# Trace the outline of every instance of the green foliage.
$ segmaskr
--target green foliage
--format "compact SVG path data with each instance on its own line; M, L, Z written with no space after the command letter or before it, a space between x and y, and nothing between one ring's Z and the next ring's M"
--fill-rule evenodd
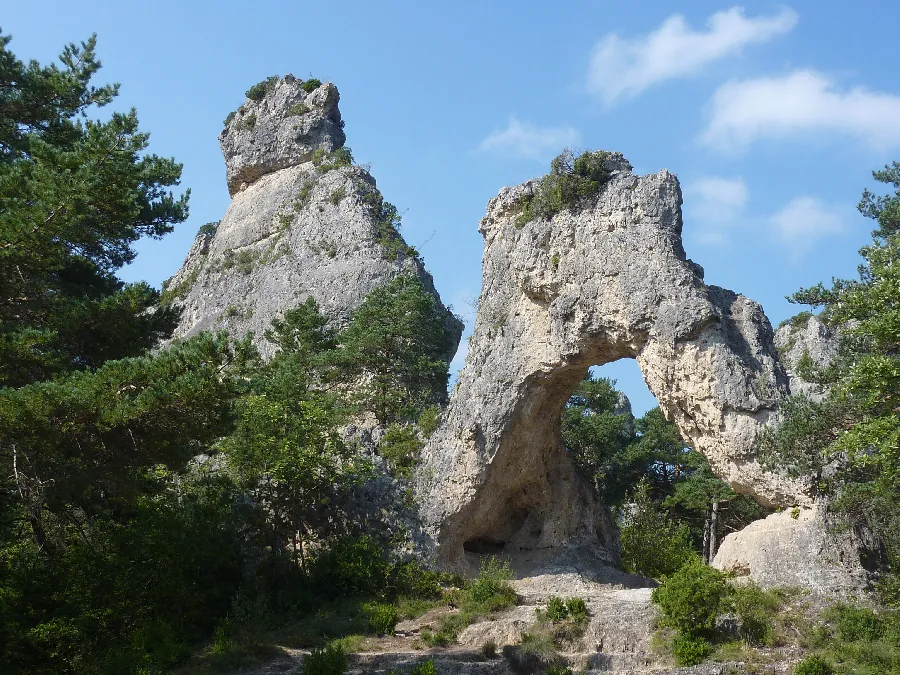
M509 663L512 670L517 673L537 673L546 672L555 665L561 665L556 640L551 634L543 632L527 632L522 634L519 645L505 645L502 653Z
M257 120L257 116L255 112L251 112L242 118L241 123L242 128L251 131L255 129L255 125Z
M605 163L609 153L603 151L593 152L587 151L577 156L571 149L566 149L552 161L550 173L538 183L530 197L524 200L522 211L515 222L519 227L536 218L550 218L565 209L575 207L585 200L598 194L609 178Z
M459 633L467 626L484 617L489 616L515 605L518 599L517 595L509 582L512 578L512 572L508 564L492 557L482 561L480 572L478 577L452 596L452 601L460 610L456 613L443 616L439 622L439 630L436 634L422 633L423 640L432 646L445 646L455 641Z
M437 675L436 667L433 659L429 659L417 665L410 671L410 675Z
M822 284L799 290L789 300L820 308L823 320L841 330L839 357L823 372L812 373L830 386L828 396L820 403L790 399L785 403L783 420L778 429L761 438L761 454L770 465L787 466L793 473L809 475L825 492L837 496L837 505L857 524L866 524L878 537L884 546L886 563L881 565L888 578L900 571L900 510L896 506L900 497L900 389L900 354L896 347L900 340L900 217L900 163L895 162L872 174L875 180L891 188L887 195L876 195L865 189L858 208L863 215L878 222L871 243L860 250L859 280L834 279L828 289ZM847 468L822 480L822 467L839 457Z
M294 103L288 110L288 116L301 116L306 114L311 110L308 106L302 103Z
M548 618L554 623L559 623L566 619L568 615L568 610L566 604L560 597L553 596L548 599L545 612Z
M232 122L236 115L236 111L231 111L233 112L228 113L223 123L223 126L227 128L230 123Z
M315 78L310 78L302 83L300 86L307 93L312 93L316 89L322 85L321 81Z
M215 236L220 221L216 221L207 223L201 226L198 231L198 236Z
M813 655L805 658L797 664L794 670L794 675L833 675L835 671L830 663L823 658L817 655Z
M697 556L686 524L674 521L651 499L649 483L643 480L636 488L630 510L622 517L623 523L620 529L620 538L622 550L622 566L628 571L659 579L671 575Z
M423 445L414 426L408 425L392 424L385 432L378 446L379 453L389 461L392 468L399 477L408 478L418 462L420 451Z
M765 590L752 582L734 587L728 600L730 608L737 615L740 626L740 636L747 644L770 646L775 646L777 639L775 627L775 618L783 603L784 594L776 590Z
M666 624L685 635L696 636L712 631L722 602L727 598L729 590L722 573L697 559L687 563L660 586L653 591L651 600L660 607Z
M588 616L588 611L585 601L579 597L571 597L566 602L566 609L568 613L568 616L576 622L582 622L587 620Z
M278 76L271 76L252 86L246 91L245 96L249 99L258 102L262 100L268 93L274 89L279 80Z
M313 649L309 655L304 659L302 671L303 675L342 675L346 672L347 666L347 659L343 650L338 645L328 645L323 648L319 648Z
M358 391L358 400L363 409L374 414L380 423L387 424L416 419L426 407L445 401L448 374L446 355L451 351L452 336L448 328L448 316L418 278L410 275L403 275L372 291L361 306L353 313L350 325L341 333L340 340L342 346L341 363L345 376L363 382Z
M381 246L389 260L395 260L402 256L418 257L418 253L415 248L406 244L399 232L402 218L396 206L386 201L378 190L364 183L362 197L363 201L369 208L374 228L374 240Z
M425 407L420 415L417 423L424 438L429 438L436 430L440 424L441 418L441 409L435 405Z
M338 168L346 166L351 166L353 162L352 152L350 148L346 147L342 147L329 153L320 148L314 151L312 159L313 163L316 168L317 173L323 174Z
M692 634L687 634L683 633L676 636L673 641L672 648L672 652L675 657L677 665L682 666L691 666L700 664L712 652L712 648L709 642L705 639Z
M174 329L177 314L170 309L148 312L159 301L159 293L145 283L125 284L116 278L116 271L136 257L133 245L141 236L162 237L188 217L188 193L176 198L169 190L180 183L181 164L145 152L150 135L140 130L136 112L108 114L105 122L83 119L90 109L108 105L118 93L118 85L91 86L90 81L99 69L95 36L79 45L69 44L60 57L61 65L22 64L7 47L11 37L0 35L0 80L7 84L0 91L0 294L0 386L20 386L77 370L95 368L108 359L139 356Z
M339 205L342 200L347 196L347 192L345 186L341 186L334 190L329 196L329 200L331 204L335 206Z
M365 607L368 618L369 627L372 632L378 635L389 635L393 634L395 625L399 619L398 610L393 604L375 603L371 603Z

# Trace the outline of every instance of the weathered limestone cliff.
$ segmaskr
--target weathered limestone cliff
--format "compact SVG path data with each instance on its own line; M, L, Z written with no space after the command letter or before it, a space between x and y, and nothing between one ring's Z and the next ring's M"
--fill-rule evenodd
M666 416L677 424L686 439L708 458L714 471L736 489L773 506L809 502L802 485L762 469L754 457L754 442L760 430L775 417L778 397L788 392L788 379L777 357L771 325L758 304L731 291L704 284L702 268L687 259L682 245L681 191L677 178L665 170L653 175L635 176L625 158L615 153L606 160L611 179L591 202L547 218L517 223L523 199L535 189L535 181L503 190L490 203L479 228L485 239L482 294L468 356L443 423L426 446L419 485L424 522L445 565L462 566L466 552L494 551L520 552L588 546L611 563L617 558L615 529L605 508L595 503L573 472L560 440L560 415L568 397L589 367L625 358L635 358Z
M199 233L181 270L167 283L167 294L182 307L182 318L174 338L186 337L202 330L225 329L234 336L253 331L264 354L271 348L261 337L273 318L313 296L323 312L341 324L374 288L401 274L416 274L441 302L430 275L415 251L405 243L384 211L384 203L373 178L365 169L351 164L342 150L345 141L337 88L328 82L306 91L303 82L289 75L271 83L259 101L248 99L228 121L219 138L226 162L228 187L233 199L218 226ZM447 310L447 322L458 343L463 325Z

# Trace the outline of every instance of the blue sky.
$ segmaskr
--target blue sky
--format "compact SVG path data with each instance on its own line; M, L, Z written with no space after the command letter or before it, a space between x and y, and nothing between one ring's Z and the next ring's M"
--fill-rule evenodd
M217 137L226 114L241 104L246 88L271 74L329 79L339 86L349 145L360 163L369 162L384 196L404 211L403 236L420 249L442 295L471 324L474 318L469 302L479 293L482 240L476 229L488 199L501 188L544 173L550 160L564 145L622 151L642 174L667 168L681 178L685 199L684 241L688 256L705 267L707 282L727 287L761 302L774 325L799 310L783 299L799 287L855 274L858 248L868 240L872 225L854 211L863 187L872 185L870 171L900 157L900 84L897 80L899 4L880 1L729 4L697 1L676 13L671 2L528 2L268 2L59 2L47 0L5 6L2 28L14 38L10 48L20 57L52 61L65 43L99 33L100 80L122 83L117 110L135 106L155 152L184 162L183 186L192 188L191 219L162 241L142 242L138 259L121 273L124 279L159 283L178 269L200 224L220 219L229 202ZM632 399L639 413L654 404L633 362L604 367Z

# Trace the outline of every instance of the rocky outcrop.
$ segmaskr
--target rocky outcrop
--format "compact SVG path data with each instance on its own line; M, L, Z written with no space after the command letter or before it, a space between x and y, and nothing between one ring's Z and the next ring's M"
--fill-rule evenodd
M344 143L337 87L327 82L307 93L301 81L288 76L271 84L260 101L248 99L230 119L220 137L232 202L216 228L204 228L196 239L181 270L166 285L166 294L182 308L181 320L174 337L182 338L204 330L224 329L239 337L252 330L264 355L271 349L260 337L273 318L313 296L324 313L340 325L374 288L401 274L414 274L440 299L416 251L407 245L383 212L383 202L374 178L340 151ZM447 310L447 326L455 336L454 351L463 325Z
M818 595L844 599L861 597L871 587L875 577L872 571L879 562L879 547L870 534L858 527L851 527L844 519L831 516L824 505L818 504L811 508L794 508L773 514L725 537L712 564L716 568L739 577L749 578L765 588L782 587L800 587Z
M485 239L482 292L469 354L442 425L425 447L419 481L423 519L446 566L465 567L466 553L503 550L509 553L591 546L602 560L616 562L616 531L605 508L597 504L574 474L560 440L560 415L565 402L590 366L634 357L667 418L676 423L686 439L708 458L714 471L734 488L773 506L809 502L802 485L762 469L754 457L754 442L760 430L775 417L778 398L788 392L788 379L777 357L770 323L758 304L736 293L704 283L702 268L686 258L682 243L681 191L677 178L667 171L637 177L621 154L606 159L611 179L591 202L548 218L521 223L522 201L535 190L535 181L503 190L490 203L479 228Z
M828 366L837 356L839 338L837 329L826 325L815 315L808 313L802 313L783 323L775 332L775 344L789 379L790 394L801 394L819 402L824 397L824 390L820 385L808 381L798 374L798 366L804 356L809 357L815 366L822 367Z

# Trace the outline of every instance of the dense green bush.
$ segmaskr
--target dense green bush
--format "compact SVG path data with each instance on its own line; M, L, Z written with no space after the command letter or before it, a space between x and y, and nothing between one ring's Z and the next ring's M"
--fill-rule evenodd
M709 642L705 638L690 634L680 633L674 637L672 645L672 652L679 666L691 666L699 664L712 653L712 648Z
M279 80L278 76L271 76L249 88L245 93L246 97L254 101L259 102L265 97L267 93L273 89Z
M303 675L342 675L346 672L347 666L347 659L343 650L338 645L328 645L323 648L316 648L304 659L302 671Z
M625 570L645 575L652 578L661 579L676 572L697 555L687 524L674 521L651 497L649 483L643 479L638 485L632 497L629 511L622 518L624 522L620 529L620 538L622 550L622 564Z
M551 171L535 187L532 195L523 201L523 208L515 223L520 226L536 218L549 218L567 208L575 207L586 198L596 195L608 179L608 172L604 164L609 154L603 151L593 152L588 151L576 156L572 149L566 149L551 162Z
M723 601L729 595L729 589L721 572L704 564L700 559L695 559L685 565L652 592L652 599L660 608L667 625L686 635L701 635L714 629L716 619Z
M835 671L828 661L819 656L813 655L805 658L797 664L794 670L794 675L833 675Z
M418 434L417 428L413 425L392 424L385 432L378 446L378 453L390 462L391 467L397 476L403 478L408 478L419 459L419 453L423 446Z
M750 644L770 646L774 646L777 639L773 620L781 607L784 599L784 594L777 590L765 590L753 582L733 588L728 601L729 608L737 615L740 625L740 637Z
M316 89L321 86L322 82L315 78L311 78L306 80L301 84L301 88L308 93L312 93Z
M393 634L395 625L399 619L397 607L393 604L377 603L369 603L364 608L367 614L369 627L372 632L378 635L389 635Z
M554 623L559 623L566 619L568 615L568 610L565 602L560 597L553 596L548 599L545 612L548 618Z

